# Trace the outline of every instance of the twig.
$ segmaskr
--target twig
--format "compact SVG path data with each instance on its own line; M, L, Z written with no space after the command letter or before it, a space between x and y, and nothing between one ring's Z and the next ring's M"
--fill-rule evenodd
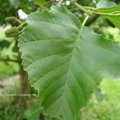
M92 13L105 16L120 16L120 13L115 13L117 14L113 13L104 13L93 11Z
M93 10L97 10L97 8L86 6L83 7L86 9Z
M10 59L0 59L1 62L14 62L18 63L18 60Z
M74 1L74 5L82 11L88 14L88 15L92 14L90 10L85 9L84 7L79 4L75 2Z
M50 0L46 2L42 5L44 6L55 1L56 0Z

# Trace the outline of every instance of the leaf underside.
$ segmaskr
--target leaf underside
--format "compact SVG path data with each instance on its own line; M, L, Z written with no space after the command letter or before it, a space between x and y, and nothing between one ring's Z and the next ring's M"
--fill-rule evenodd
M89 98L91 94L97 87L97 86L103 77L115 77L119 78L120 74L119 75L120 67L120 47L112 42L105 39L102 35L98 35L94 33L91 29L85 28L80 32L81 24L78 18L71 13L64 7L57 8L53 7L49 12L37 12L30 15L27 20L28 26L20 37L19 40L19 45L22 56L24 69L28 72L29 79L31 84L35 89L39 91L40 100L43 107L45 111L51 115L59 117L63 117L64 120L75 120L75 119L79 113L81 108L85 105Z

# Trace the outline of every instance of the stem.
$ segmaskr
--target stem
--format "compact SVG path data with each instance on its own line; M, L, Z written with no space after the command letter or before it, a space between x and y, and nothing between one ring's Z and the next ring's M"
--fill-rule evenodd
M86 6L84 6L85 9L94 10L98 9L97 8Z
M87 21L89 17L88 15L87 15L84 20L82 24L83 27Z
M17 27L18 30L22 30L26 25L27 27L27 22L24 22Z
M80 32L81 30L82 32L84 25L85 27L85 24L87 21L89 17L89 15L87 15L84 20L82 24Z
M111 13L104 13L93 11L92 13L105 16L120 16L120 13L115 14Z
M75 2L74 1L74 5L82 11L90 15L91 13L91 11L86 9L82 6L79 4Z
M42 9L48 11L46 10L50 10L48 8L42 5L39 5L38 9L36 10L39 11Z

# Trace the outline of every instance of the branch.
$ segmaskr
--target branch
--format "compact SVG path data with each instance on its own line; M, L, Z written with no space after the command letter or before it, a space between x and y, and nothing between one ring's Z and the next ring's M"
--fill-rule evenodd
M7 58L9 59L0 59L0 61L5 62L14 62L18 63L18 60L11 59Z

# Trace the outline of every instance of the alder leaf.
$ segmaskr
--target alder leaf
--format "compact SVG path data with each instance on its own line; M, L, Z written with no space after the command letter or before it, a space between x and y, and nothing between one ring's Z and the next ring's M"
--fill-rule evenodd
M112 43L112 41L106 39L101 35L96 34L89 28L84 28L81 32L81 24L78 18L66 9L67 8L61 7L59 8L55 7L48 12L39 12L33 13L27 18L28 26L24 32L19 39L19 45L22 56L24 68L28 73L31 85L39 92L40 100L42 106L47 113L53 116L61 117L65 120L73 120L77 119L77 117L81 109L88 101L92 92L97 88L97 86L104 77L113 77L120 78L120 47L116 44Z

